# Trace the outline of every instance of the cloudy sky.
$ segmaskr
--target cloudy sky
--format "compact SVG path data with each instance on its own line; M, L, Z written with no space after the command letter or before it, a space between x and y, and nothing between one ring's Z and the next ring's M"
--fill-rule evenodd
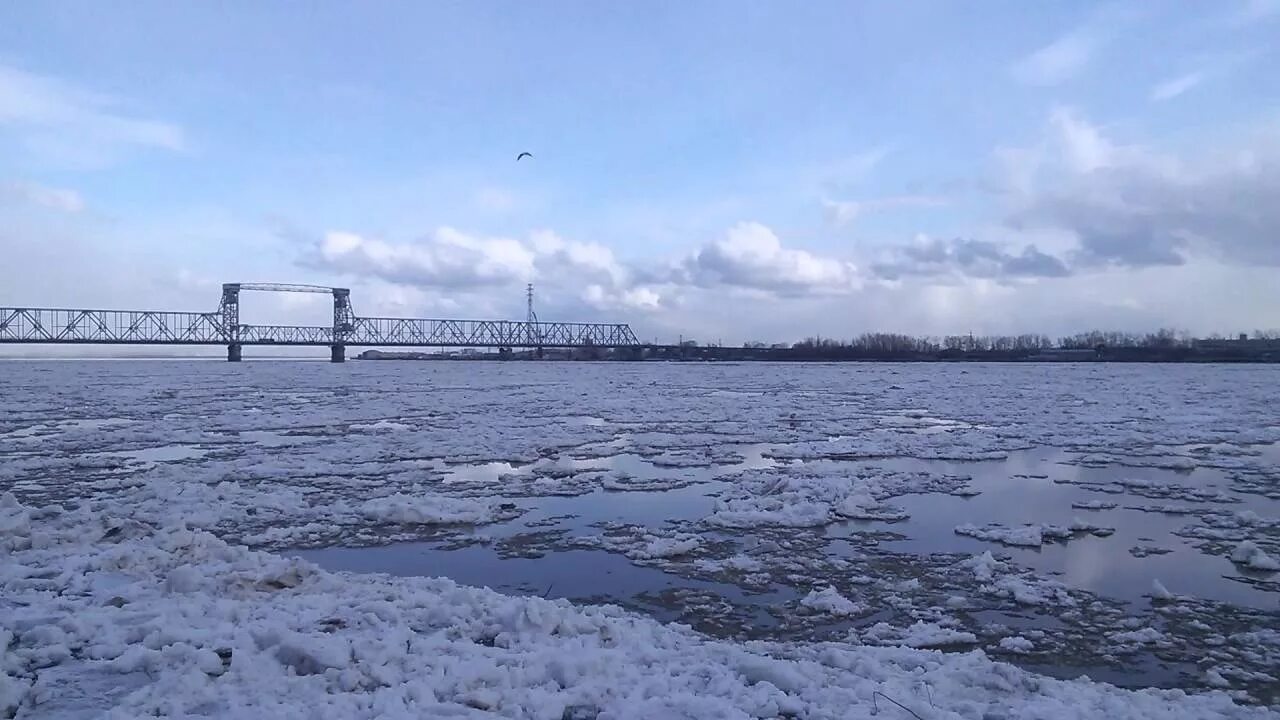
M0 305L214 309L222 281L277 281L351 286L358 314L523 318L524 283L535 282L543 319L629 321L645 339L788 340L883 330L928 334L1176 327L1203 334L1280 326L1280 0L1204 2L945 2L439 3L80 2L0 3ZM245 322L324 322L324 296L265 296L246 302Z

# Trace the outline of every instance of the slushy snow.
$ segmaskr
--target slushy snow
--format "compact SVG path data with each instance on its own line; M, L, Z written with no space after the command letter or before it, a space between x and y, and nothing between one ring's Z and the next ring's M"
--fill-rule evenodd
M442 580L328 573L301 561L228 544L208 533L176 525L111 534L111 514L89 508L28 510L7 496L4 500L6 562L0 565L0 595L7 606L0 618L0 639L5 640L0 702L20 717L94 716L315 717L350 718L497 717L522 718L731 718L788 716L832 720L871 715L876 692L918 706L937 718L1002 717L1237 720L1272 717L1269 710L1238 706L1222 693L1192 696L1176 690L1127 691L1091 682L1050 680L990 660L980 652L954 654L831 643L737 643L709 640L679 626L667 626L610 606L577 607L565 602L507 596ZM872 641L926 647L973 643L973 635L921 621L900 634L881 624L867 634Z
M938 648L961 645L977 644L977 638L973 633L951 629L932 622L918 621L906 628L896 628L886 623L878 623L862 633L862 637L867 643L883 645L897 645L914 648Z
M450 524L463 523L472 524L489 522L494 519L493 507L488 503L464 498L452 498L441 496L410 496L398 494L366 501L361 507L361 514L369 520L406 524Z
M821 590L813 590L800 601L802 606L818 611L838 615L853 615L865 612L865 608L843 596L832 587L829 586Z
M1257 571L1280 571L1280 563L1269 555L1253 541L1246 540L1240 543L1232 552L1231 558L1233 562Z
M1046 524L1009 527L996 523L990 523L983 526L976 526L969 523L955 527L954 533L986 541L997 542L1008 546L1029 547L1039 547L1048 541L1066 541L1077 534L1088 533L1100 536L1106 536L1114 533L1114 529L1100 526L1075 517L1069 526Z
M1021 636L1013 636L1002 638L998 646L1004 650L1015 653L1020 654L1028 653L1034 651L1034 643L1031 641Z
M624 648L595 691L527 669L575 649L563 631L537 629L517 655L501 632L458 635L444 660L427 660L420 645L463 619L528 611L581 619L598 609L528 603L427 581L326 575L302 563L264 574L239 545L261 550L433 540L441 553L482 542L501 558L587 547L623 554L670 589L653 593L609 576L599 592L724 636L827 639L863 622L799 605L808 592L829 587L899 632L883 634L886 644L925 643L968 631L978 642L942 646L957 652L980 647L1025 662L999 643L1015 631L1034 643L1037 655L1111 670L1125 682L1148 682L1147 657L1202 673L1178 673L1171 683L1227 687L1240 701L1274 703L1280 644L1273 611L1208 600L1212 587L1160 571L1180 592L1175 601L1130 606L1132 622L1110 597L1084 591L1078 564L1056 578L1024 567L1027 552L962 559L940 537L915 537L925 552L891 550L892 537L938 521L949 536L955 523L902 495L991 494L956 517L1002 521L1017 534L1019 523L1069 519L1056 508L1027 505L1025 515L988 514L999 493L984 467L929 459L1008 459L1032 478L1072 484L1060 504L1084 498L1079 516L1118 523L1129 511L1152 511L1151 523L1195 523L1172 533L1196 540L1201 562L1221 563L1245 542L1233 590L1263 599L1280 585L1263 569L1280 556L1275 511L1244 496L1280 500L1273 453L1256 445L1280 441L1274 367L999 365L807 365L776 374L763 365L587 364L567 370L536 363L352 365L337 376L327 364L263 363L251 368L164 363L12 363L0 372L0 488L22 499L0 498L0 700L24 703L23 716L100 716L91 708L121 705L121 718L146 713L134 704L140 691L159 704L167 682L172 712L258 716L266 697L312 697L297 713L372 715L407 691L423 716L552 715L532 694L570 695L562 718L643 716L617 698L686 692L714 706L649 707L649 716L720 716L855 717L871 714L869 677L924 717L1053 718L1093 698L1093 716L1217 717L1205 700L1157 702L1084 684L1051 685L979 658L835 645L853 658L825 689L813 682L769 705L751 705L740 698L786 681L787 665L749 677L735 668L814 658L820 645L710 643L677 627L628 634L638 617L609 614L603 648ZM155 653L187 657L195 678L214 678L205 706L193 701L179 675L147 661ZM1112 566L1092 551L1181 547L1159 532L1080 549ZM902 679L927 667L935 676L998 689L930 691ZM1109 530L1086 522L1037 526L1041 543ZM1166 640L1116 645L1110 635L1157 627ZM1052 466L1131 466L1133 479ZM712 508L702 492L630 495L703 484L717 496ZM1119 513L1091 506L1086 493L1124 502ZM601 528L596 545L576 537L583 527ZM257 682L245 672L260 661L269 681ZM1016 631L994 621L1006 613L1021 618ZM1213 469L1181 477L1160 467ZM189 628L185 647L170 639L174 628ZM1071 703L1042 700L1065 687ZM672 660L684 652L714 668ZM888 525L911 511L914 524ZM504 522L475 534L472 524ZM730 650L752 659L729 664ZM293 678L270 679L281 665Z

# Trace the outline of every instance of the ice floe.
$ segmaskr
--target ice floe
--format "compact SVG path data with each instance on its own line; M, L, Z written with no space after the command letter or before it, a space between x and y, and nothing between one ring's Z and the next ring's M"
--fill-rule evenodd
M991 661L981 653L949 654L838 643L738 643L715 641L611 607L575 607L565 602L507 596L442 580L330 574L302 562L227 544L206 532L175 526L151 528L116 542L104 542L82 530L110 520L97 511L46 508L29 524L7 524L4 538L13 550L0 568L0 588L9 608L0 618L0 634L7 648L0 669L0 710L24 717L199 715L213 717L480 717L484 712L515 718L777 717L839 718L872 713L877 694L910 706L966 717L1038 716L1066 720L1096 717L1102 707L1111 718L1261 718L1271 711L1239 706L1224 694L1189 696L1179 691L1126 691L1093 682L1049 680ZM973 634L921 621L901 631L879 624L862 634L869 643L925 648L971 645ZM116 688L89 695L89 687Z

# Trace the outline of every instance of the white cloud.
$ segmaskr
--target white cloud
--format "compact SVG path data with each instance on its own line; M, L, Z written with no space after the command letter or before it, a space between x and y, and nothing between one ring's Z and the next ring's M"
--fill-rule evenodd
M1201 71L1195 71L1163 81L1155 86L1150 93L1150 100L1155 101L1166 101L1177 97L1189 91L1202 83L1207 75Z
M1230 263L1280 265L1280 169L1280 133L1270 126L1201 145L1203 152L1183 157L1140 145L1114 143L1098 128L1071 112L1059 111L1050 119L1051 133L1030 173L1023 171L1010 185L1008 223L1012 228L1061 230L1073 234L1079 244L1069 262L1078 267L1114 265L1134 267L1183 264L1194 256L1218 258Z
M461 292L530 282L570 295L595 308L656 309L663 305L667 296L685 287L732 287L787 296L846 293L856 288L859 279L856 266L851 262L785 247L769 227L747 221L734 226L724 235L662 270L624 264L605 245L567 240L548 230L533 232L527 240L476 237L445 227L416 242L394 243L346 232L330 232L312 248L304 264L336 274L416 287L449 287Z
M855 289L859 279L856 266L852 262L815 255L804 250L786 248L771 229L756 222L743 222L732 227L724 237L706 244L683 262L678 269L677 277L689 284L704 286L726 285L790 295L821 293L845 293Z
M781 301L774 295L734 294L728 302L724 288L692 288L684 292L682 300L648 316L622 311L615 316L632 322L638 336L674 342L678 333L706 342L720 339L734 344L747 340L790 343L813 335L845 339L870 330L927 335L1043 332L1058 337L1093 328L1145 331L1160 327L1184 328L1197 334L1242 332L1258 328L1280 327L1280 285L1270 281L1271 269L1225 266L1211 261L1192 265L1139 269L1112 268L1040 282L1007 283L985 278L962 277L942 282L936 276L906 276L894 283L869 282L849 295L795 297Z
M371 283L376 289L378 307L445 309L433 293L445 287L453 297L466 296L470 306L501 313L499 305L483 299L508 288L515 298L520 284L536 281L541 305L548 297L555 298L559 310L576 313L584 309L650 311L660 308L663 299L658 287L638 281L631 269L619 262L607 246L567 240L548 230L533 232L527 240L475 237L450 228L442 228L428 237L409 243L392 243L347 232L329 232L318 242L305 262L313 267Z
M0 127L13 127L28 150L57 160L89 165L108 164L122 149L130 147L180 151L186 148L185 134L180 127L168 122L134 116L122 109L124 102L119 98L90 91L58 79L29 73L13 67L0 65Z
M870 267L878 277L894 280L915 276L946 280L984 278L1003 282L1010 278L1058 278L1106 271L1112 268L1134 269L1215 262L1231 265L1280 266L1280 159L1280 131L1268 125L1224 139L1202 141L1199 152L1174 154L1140 144L1119 141L1072 109L1058 108L1050 113L1045 138L1031 147L1001 149L997 154L1007 173L999 193L1005 205L1003 231L982 231L977 238L923 238L912 244L889 249Z
M1016 80L1030 85L1045 86L1058 85L1074 77L1087 66L1092 59L1099 45L1098 37L1087 31L1081 30L1061 37L1049 44L1033 52L1015 63L1011 70Z
M582 293L581 299L593 308L605 310L617 309L626 310L655 311L662 306L662 297L657 290L649 287L638 287L619 289L612 289L596 284L586 286Z
M347 232L331 232L326 234L313 261L325 269L344 275L369 276L410 285L469 287L510 283L532 277L534 269L534 254L519 241L503 238L484 238L471 236L444 226L428 237L416 242L396 244Z
M84 210L85 204L79 193L73 190L46 186L28 182L0 182L0 202L7 200L31 203L49 209L71 214L79 213Z
M612 285L621 285L627 281L628 272L618 261L608 247L598 244L567 241L550 231L544 230L531 234L530 244L535 254L539 274L543 276L570 275Z
M1072 110L1065 108L1056 108L1051 115L1051 123L1055 131L1065 159L1073 171L1081 173L1088 173L1111 164L1115 154L1115 148L1101 133L1098 128L1083 120Z
M1117 143L1105 134L1103 129L1088 121L1076 109L1059 106L1050 111L1046 135L1034 145L1021 147L1000 147L994 153L1003 170L999 191L1013 195L1025 195L1038 192L1056 175L1082 175L1121 165L1159 165L1158 171L1173 174L1179 172L1175 159L1156 155L1137 145Z

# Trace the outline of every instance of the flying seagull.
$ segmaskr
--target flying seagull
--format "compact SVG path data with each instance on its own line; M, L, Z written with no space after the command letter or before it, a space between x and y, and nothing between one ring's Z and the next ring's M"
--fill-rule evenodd
M517 161L521 160L522 158L527 157L531 158L533 157L531 153L527 152L521 152L517 157Z

